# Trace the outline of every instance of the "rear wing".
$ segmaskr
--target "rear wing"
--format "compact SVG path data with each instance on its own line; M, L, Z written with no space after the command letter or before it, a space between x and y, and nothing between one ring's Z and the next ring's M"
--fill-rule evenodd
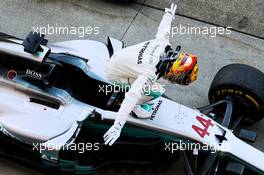
M46 46L47 40L44 39L44 36L41 36L37 33L31 32L27 37L27 38L23 40L19 38L3 33L0 33L0 53L2 53L22 58L23 59L35 62L41 63L47 58L50 53L51 49Z

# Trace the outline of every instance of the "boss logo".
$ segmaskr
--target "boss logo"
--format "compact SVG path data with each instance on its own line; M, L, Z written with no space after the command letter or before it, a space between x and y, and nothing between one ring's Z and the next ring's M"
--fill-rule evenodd
M43 76L42 75L42 74L29 69L28 70L27 68L26 73L25 75L32 78L36 79L41 80Z

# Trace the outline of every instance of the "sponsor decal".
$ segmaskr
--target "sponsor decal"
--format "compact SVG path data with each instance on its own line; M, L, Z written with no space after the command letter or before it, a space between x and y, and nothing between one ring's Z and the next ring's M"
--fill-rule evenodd
M238 95L242 95L243 93L243 92L239 90L229 89L220 89L222 90L218 90L216 93L216 95L223 95L228 93Z
M195 125L192 125L193 130L202 138L203 138L207 135L208 136L211 134L208 131L208 130L210 126L212 127L214 126L211 120L209 119L205 119L199 116L196 116L197 121L199 121L204 128L201 128Z
M215 100L216 96L222 96L228 94L226 95L231 94L233 94L237 96L244 96L249 100L259 109L260 107L260 105L256 99L252 96L248 94L246 94L242 91L237 89L223 89L216 91L216 92L213 96L213 100L214 98Z
M43 76L42 74L29 69L28 70L27 68L26 73L25 75L32 78L36 79L41 80Z
M7 79L10 80L14 80L17 76L17 72L14 70L9 70L7 73Z
M138 64L142 64L143 55L146 49L150 43L151 42L146 42L143 46L139 53L138 58L137 64L138 62Z
M163 101L161 100L159 100L156 107L155 108L151 116L150 120L153 120L156 116L157 113Z

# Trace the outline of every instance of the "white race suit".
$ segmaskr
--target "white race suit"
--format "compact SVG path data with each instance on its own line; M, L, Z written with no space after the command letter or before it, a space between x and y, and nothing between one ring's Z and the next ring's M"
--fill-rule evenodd
M125 97L119 110L117 113L116 122L120 122L125 123L129 115L136 105L137 104L142 103L142 99L147 96L157 97L161 95L165 91L160 84L156 83L157 77L156 73L157 69L156 67L160 60L160 58L165 52L166 47L171 45L170 41L171 31L171 23L174 17L171 13L165 13L159 26L157 34L155 39L151 40L122 49L114 54L111 58L106 70L107 78L111 81L115 83L124 85L125 84L131 85L129 91L125 93Z

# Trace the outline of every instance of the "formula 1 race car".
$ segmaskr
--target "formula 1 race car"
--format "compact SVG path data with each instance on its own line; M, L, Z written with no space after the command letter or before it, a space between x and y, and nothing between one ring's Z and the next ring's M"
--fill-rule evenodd
M186 174L199 174L203 175L222 174L264 174L264 154L242 140L254 141L256 137L255 133L245 130L237 131L239 124L252 124L257 122L263 117L264 95L264 74L258 70L246 65L237 64L229 65L221 69L215 77L210 88L209 95L210 105L197 109L193 109L179 104L164 96L159 98L151 119L137 119L131 116L124 128L120 139L112 146L105 146L103 140L103 135L112 124L116 113L124 97L124 92L116 91L112 84L107 80L104 70L110 58L114 53L123 48L123 42L109 37L107 44L90 40L76 40L54 43L49 45L46 39L38 34L31 32L24 40L2 33L0 35L0 156L47 172L58 172L74 174L87 174L110 168L147 171L164 169L179 158L183 159Z

